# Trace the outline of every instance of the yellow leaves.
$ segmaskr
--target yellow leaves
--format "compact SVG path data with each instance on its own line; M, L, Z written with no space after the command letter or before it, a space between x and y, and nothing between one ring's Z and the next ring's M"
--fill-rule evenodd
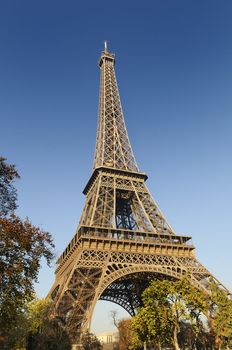
M51 300L47 298L45 299L36 299L29 303L27 309L29 328L32 333L36 333L42 326L44 320L48 318L48 316L51 304Z

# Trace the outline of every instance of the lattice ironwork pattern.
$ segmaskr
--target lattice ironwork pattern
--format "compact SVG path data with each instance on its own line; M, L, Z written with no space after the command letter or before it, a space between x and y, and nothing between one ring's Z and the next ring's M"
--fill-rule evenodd
M174 232L164 217L148 190L144 182L144 176L138 177L136 173L126 173L120 175L107 168L103 168L99 170L93 183L88 190L86 202L82 216L80 221L80 225L114 228L123 228L135 231L142 231L167 234L174 234Z
M115 57L106 50L102 54L99 64L101 73L100 82L99 109L99 114L97 136L95 157L94 164L94 168L105 166L133 171L138 171L138 169L129 140L124 120L122 108L119 93L114 69Z
M137 307L141 305L141 294L153 278L179 279L186 273L190 275L191 281L196 287L207 291L209 279L213 278L216 283L226 290L195 257L195 250L190 237L177 235L168 223L152 197L145 183L147 176L139 171L131 148L126 129L114 70L115 57L106 48L102 53L99 64L101 73L98 129L93 173L84 190L86 201L76 233L73 238L57 261L56 278L49 295L53 300L53 306L52 315L61 319L67 331L73 344L73 349L81 348L81 334L90 327L91 319L96 302L101 299L111 301L120 305L131 315L135 314Z

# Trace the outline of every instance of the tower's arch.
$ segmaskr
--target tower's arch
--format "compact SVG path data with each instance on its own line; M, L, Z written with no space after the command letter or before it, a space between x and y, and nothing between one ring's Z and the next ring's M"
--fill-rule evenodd
M119 274L111 274L110 279L108 277L106 283L103 282L104 290L102 291L103 287L99 288L99 292L95 297L89 315L89 319L88 324L90 329L91 327L92 318L94 310L98 301L103 300L114 303L118 305L124 309L130 316L135 316L137 308L142 306L142 294L152 280L157 279L163 280L164 279L174 280L179 279L183 276L181 272L175 273L177 272L171 271L167 272L164 268L162 272L160 268L154 266L153 268L146 266L141 265L134 268L128 267L121 269Z

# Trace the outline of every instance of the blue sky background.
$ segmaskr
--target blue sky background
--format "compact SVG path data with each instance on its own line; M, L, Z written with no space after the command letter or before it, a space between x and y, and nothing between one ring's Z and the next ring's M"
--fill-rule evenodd
M91 173L97 122L99 78L98 60L105 38L109 41L109 49L116 54L116 72L129 135L141 171L147 171L149 188L170 223L179 234L192 235L199 260L228 287L232 289L231 267L232 263L232 230L231 226L232 208L232 166L231 161L232 137L232 1L201 0L103 1L1 0L0 8L0 152L12 163L16 164L22 179L16 183L19 193L19 216L28 216L35 225L39 225L53 234L58 256L74 234L84 202L82 191ZM111 328L108 311L117 308L112 304L100 302L95 312L93 328L97 332ZM43 264L36 290L41 297L46 295L54 281L54 269L49 269Z

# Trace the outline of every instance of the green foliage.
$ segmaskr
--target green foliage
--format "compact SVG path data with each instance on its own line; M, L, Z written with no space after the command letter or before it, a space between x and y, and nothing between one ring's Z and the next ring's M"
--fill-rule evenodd
M49 315L51 304L51 300L47 299L36 299L29 303L28 306L26 315L27 323L26 346L26 350L71 350L70 342L67 335L65 331L60 324L58 319L49 319Z
M180 280L154 280L144 292L142 296L144 306L139 310L137 315L132 319L132 336L131 349L136 349L145 342L154 346L174 346L176 350L182 348L195 349L213 349L219 349L232 348L232 300L225 291L212 281L208 288L210 293L206 293L194 287L187 275Z
M19 178L19 175L14 165L10 165L5 162L6 158L0 157L0 217L3 217L13 213L13 212L17 207L16 200L17 202L17 192L15 188L14 187L13 183L15 179Z
M24 312L25 304L33 298L34 294L34 288L33 284L37 279L39 271L41 258L44 257L49 264L53 256L51 249L53 245L50 234L41 230L37 227L35 227L27 220L24 221L13 215L8 218L0 218L0 239L4 244L0 257L0 283L1 287L0 292L0 336L4 338L8 336L8 331L11 330L12 326L19 315Z
M12 315L14 312L14 320L9 324L4 325L4 320L1 320L0 331L0 349L3 350L12 350L25 349L24 344L25 346L25 342L27 331L27 321L25 317L25 315L23 311L21 312L13 310Z
M35 334L41 331L42 331L43 325L44 325L44 321L48 320L49 312L51 305L51 300L46 298L44 299L36 299L29 303L27 309L26 315L28 326L28 333Z
M215 339L215 344L218 348L225 347L232 347L232 301L224 290L218 287L216 283L212 281L210 286L211 290L211 295L208 316L209 322L213 335Z
M138 314L133 318L132 323L132 348L136 348L138 346L142 346L143 342L152 343L159 343L159 342L163 344L168 343L171 339L171 332L173 320L171 310L162 306L163 305L157 303L155 307L149 306L145 306L139 310Z
M138 312L132 323L133 336L132 347L134 349L145 341L152 344L158 344L162 345L173 344L176 349L179 349L179 343L178 336L180 332L180 327L182 322L187 322L193 326L195 337L195 343L201 325L200 316L202 313L206 312L207 306L207 299L206 294L194 288L187 277L182 278L184 279L174 281L172 280L153 280L150 285L144 292L142 297L144 306Z
M12 325L12 329L8 332L8 336L0 349L15 350L71 350L71 346L67 335L64 329L62 328L57 319L49 320L49 313L51 301L47 299L36 299L24 305L25 307L23 313L17 315L18 317Z
M50 320L45 318L40 326L40 329L36 332L31 333L28 337L27 342L26 350L71 350L71 345L68 337L65 331L62 327L57 319Z

